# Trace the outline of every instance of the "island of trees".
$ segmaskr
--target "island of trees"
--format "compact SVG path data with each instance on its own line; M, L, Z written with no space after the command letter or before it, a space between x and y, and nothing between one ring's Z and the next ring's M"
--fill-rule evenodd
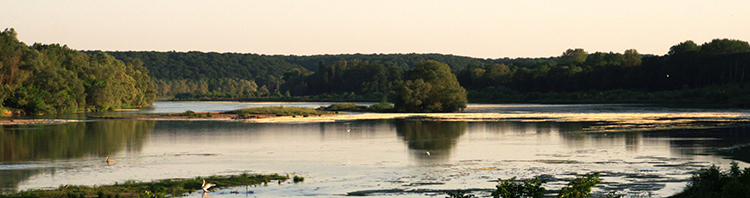
M460 111L468 102L497 103L655 103L686 105L719 105L731 107L750 107L750 45L745 41L729 39L716 39L699 45L692 41L681 42L669 48L669 53L664 55L640 54L636 49L628 49L623 52L588 52L581 48L569 49L557 57L484 59L440 54L356 54L303 56L200 52L178 52L130 51L124 52L78 51L56 44L47 45L39 44L28 46L16 40L14 30L8 29L2 33L2 45L0 49L0 100L4 108L22 110L29 113L52 113L148 106L157 96L170 97L179 100L257 100L308 101L389 101L396 105L395 110L406 112L443 112Z

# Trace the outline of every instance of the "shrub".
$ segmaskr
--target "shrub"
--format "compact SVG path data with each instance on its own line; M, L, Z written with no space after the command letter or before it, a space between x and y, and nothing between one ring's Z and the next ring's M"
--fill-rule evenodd
M556 197L575 198L579 198L590 197L591 188L602 182L599 178L600 174L598 172L593 174L587 174L581 177L578 177L570 182L567 186L562 188L558 196Z
M332 104L329 106L325 108L325 110L330 111L363 111L368 107L364 106L361 106L354 103L335 103L337 104Z
M532 180L525 180L521 183L513 181L517 178L516 177L506 180L499 179L499 183L496 187L496 191L492 193L493 197L498 198L519 198L523 197L542 198L547 190L543 187L540 186L549 180L544 179L540 179L539 176L535 176Z
M368 107L367 106L367 111L372 112L377 112L384 113L393 112L395 108L393 104L381 103L376 103L378 104L374 104Z
M687 186L684 191L671 197L680 198L705 197L750 197L750 167L741 170L736 162L732 162L731 167L729 171L722 171L717 166L713 165L708 168L700 170L692 176Z
M527 197L534 198L542 198L547 191L542 185L549 181L546 179L541 179L538 175L533 178L520 182L514 181L516 177L506 180L499 179L499 184L495 186L497 188L492 194L494 198L523 198ZM558 197L571 198L576 198L589 197L592 188L601 182L599 173L593 173L580 176L570 182L567 186L562 188L557 196ZM612 198L622 197L622 195L617 195L616 192L611 192L603 197Z

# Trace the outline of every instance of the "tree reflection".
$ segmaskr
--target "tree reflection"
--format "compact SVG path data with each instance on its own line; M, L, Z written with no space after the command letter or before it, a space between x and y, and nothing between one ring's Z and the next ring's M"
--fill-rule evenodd
M406 142L413 155L417 156L418 159L438 159L447 160L449 157L451 149L455 146L457 139L466 132L467 126L467 122L422 121L417 121L397 120L395 123L397 134L400 137Z
M68 159L92 155L97 156L105 156L110 155L125 148L129 151L139 151L154 125L154 121L130 120L104 120L95 122L77 122L64 124L48 125L0 126L2 133L0 133L0 162L14 162L47 159Z
M141 150L149 135L153 129L155 121L133 120L104 120L92 122L78 122L62 124L44 125L0 126L0 179L2 191L15 190L19 183L50 168L41 168L32 164L26 164L30 161L72 159L88 156L105 156L112 155L124 149L130 152L136 152Z

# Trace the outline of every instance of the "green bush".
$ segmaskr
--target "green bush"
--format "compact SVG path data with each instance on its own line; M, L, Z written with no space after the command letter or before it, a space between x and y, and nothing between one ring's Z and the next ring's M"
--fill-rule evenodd
M587 174L581 177L576 178L569 183L568 186L562 188L558 196L556 197L565 198L579 198L590 197L591 188L602 182L599 178L600 174L598 172L593 174Z
M516 177L506 180L499 179L499 184L495 186L497 189L491 193L494 198L542 198L547 191L542 185L546 183L549 180L541 179L538 175L533 178L521 182L515 181ZM578 198L589 197L592 188L601 182L599 173L594 173L577 177L571 181L567 186L562 188L557 196L561 198ZM623 197L621 195L617 195L616 192L611 192L604 197L611 198Z
M310 108L296 107L288 107L278 106L276 107L269 107L249 108L239 109L232 111L225 112L225 113L236 114L243 117L252 114L271 114L279 116L289 116L300 115L304 116L311 115L319 115L326 114L326 112L321 111Z
M365 106L358 105L354 103L335 103L337 104L332 104L325 108L324 109L328 111L351 111L358 112L363 111L368 108Z
M750 167L741 170L736 162L731 162L731 168L727 171L722 171L717 166L713 165L706 169L702 169L693 175L684 191L673 196L675 198L722 197L750 198Z
M520 198L525 197L538 198L542 198L547 190L543 187L540 186L549 180L544 179L540 179L539 176L535 176L534 178L529 180L525 180L521 183L514 181L516 177L506 180L499 179L499 183L496 187L497 189L492 193L493 197L498 198Z
M393 104L381 103L376 103L378 104L374 104L368 107L367 106L367 111L370 112L376 112L385 113L394 112L394 108L395 109Z

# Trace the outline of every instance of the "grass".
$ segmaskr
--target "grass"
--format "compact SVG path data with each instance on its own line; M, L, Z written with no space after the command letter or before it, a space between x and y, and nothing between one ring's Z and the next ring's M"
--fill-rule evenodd
M203 178L209 183L217 184L211 189L247 185L252 185L276 181L281 182L290 179L289 175L284 176L276 174L264 175L257 175L244 173L237 175L202 177L198 177L190 179L169 179L147 182L126 181L125 183L116 183L113 185L93 186L79 186L75 185L65 186L50 190L32 190L22 191L12 194L0 194L0 198L35 197L96 197L100 198L107 197L176 197L200 190ZM305 179L299 176L294 176L296 182L300 182Z
M356 103L336 103L322 109L328 111L333 111L338 112L338 111L361 112L377 112L384 113L393 112L394 108L394 105L385 103L380 103L374 104L370 106L357 105Z
M212 117L211 113L207 113L203 114L197 113L191 110L187 110L186 112L177 114L166 114L169 116L186 116L189 118L208 118Z
M275 106L271 107L246 108L225 112L223 113L236 114L240 117L244 117L248 115L255 114L270 114L278 116L302 116L317 115L330 114L327 112L318 110L310 108L298 107L292 107Z

